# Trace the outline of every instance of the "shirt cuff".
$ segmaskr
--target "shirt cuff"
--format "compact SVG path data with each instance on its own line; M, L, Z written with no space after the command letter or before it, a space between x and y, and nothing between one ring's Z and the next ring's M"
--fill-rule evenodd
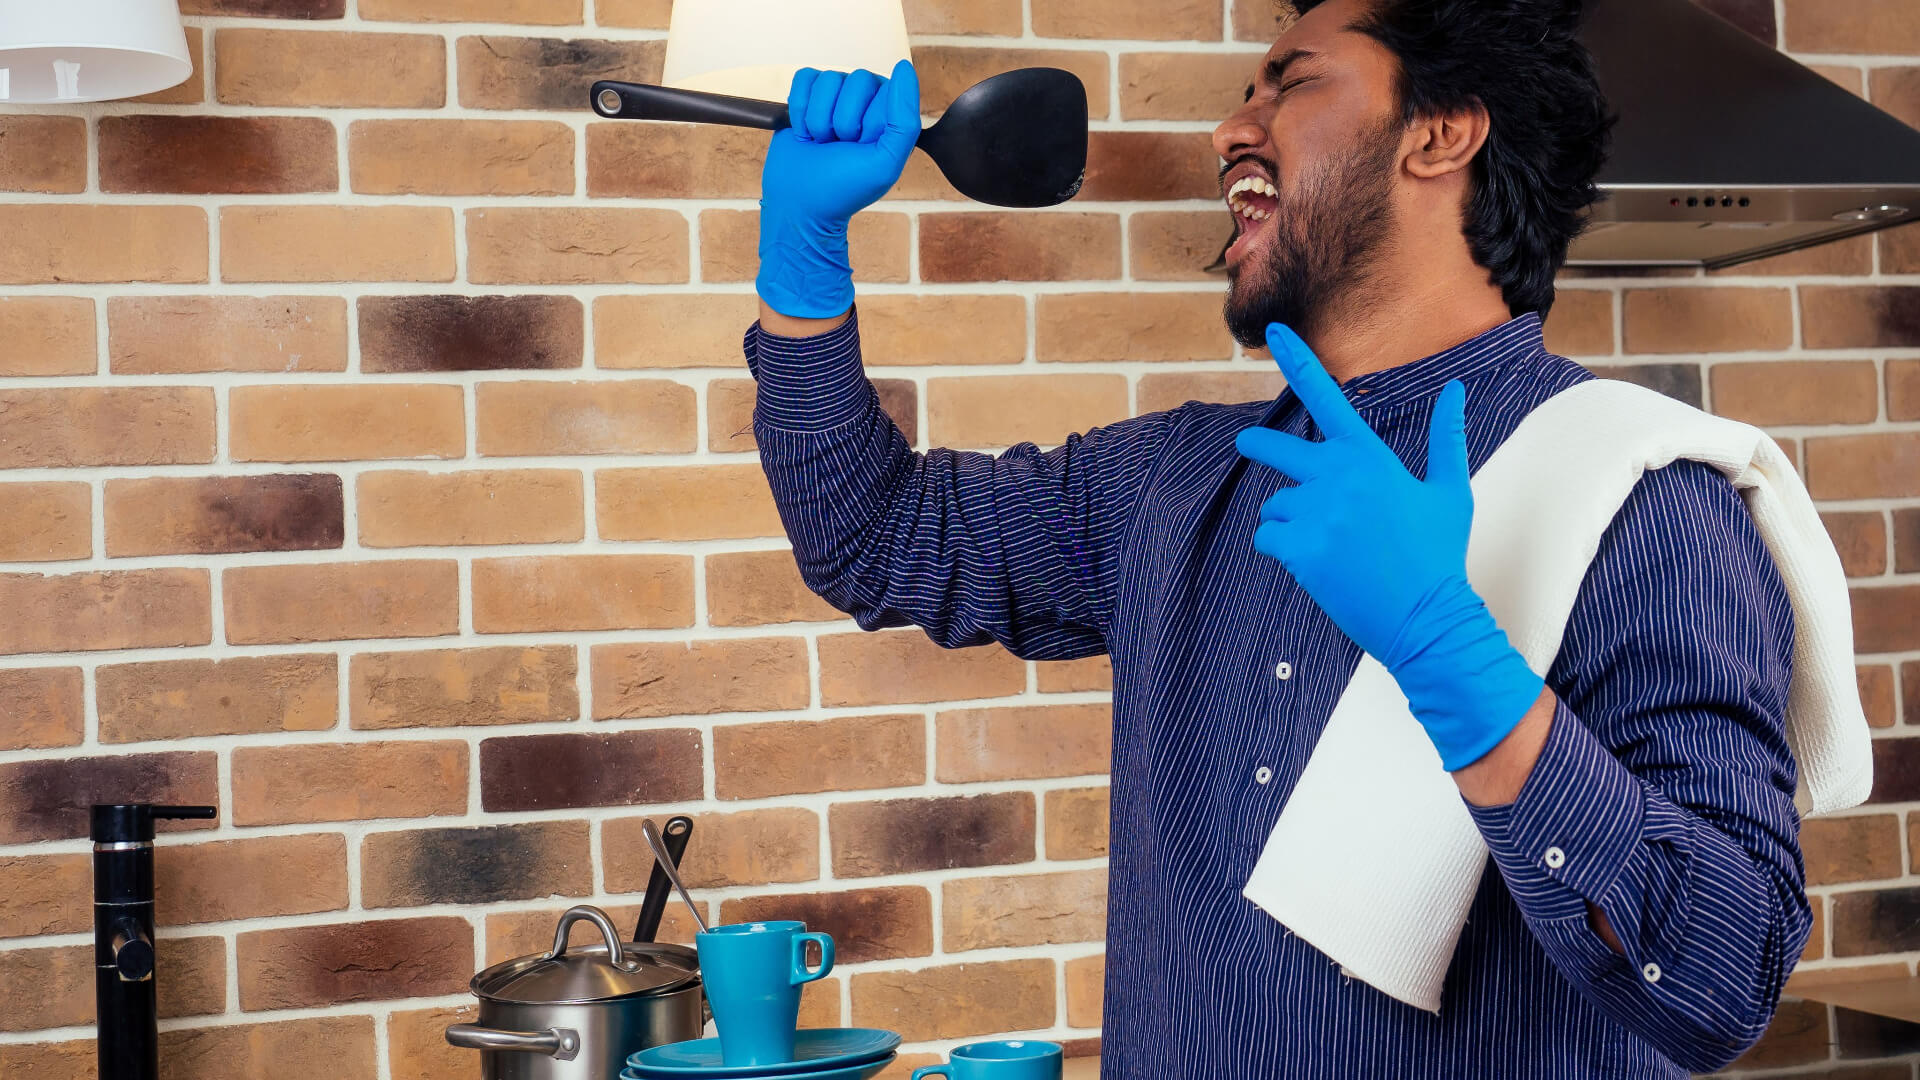
M784 337L765 331L757 321L745 334L743 348L750 371L758 382L756 420L773 428L799 432L831 430L859 418L878 401L862 367L857 314L850 315L842 325L823 334L801 338Z
M1517 800L1504 806L1467 806L1516 900L1523 910L1542 918L1562 917L1584 909L1584 901L1598 905L1642 841L1647 797L1640 781L1594 735L1563 702L1558 703L1546 743Z

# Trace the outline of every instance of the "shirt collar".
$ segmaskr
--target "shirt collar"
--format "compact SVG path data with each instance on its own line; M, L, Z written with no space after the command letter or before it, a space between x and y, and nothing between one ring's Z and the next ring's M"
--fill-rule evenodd
M1546 355L1541 318L1537 313L1527 313L1447 350L1413 362L1357 376L1342 385L1343 393L1356 410L1364 414L1436 395L1450 380L1464 380L1509 361ZM1265 418L1271 421L1283 408L1297 400L1291 393L1283 393Z

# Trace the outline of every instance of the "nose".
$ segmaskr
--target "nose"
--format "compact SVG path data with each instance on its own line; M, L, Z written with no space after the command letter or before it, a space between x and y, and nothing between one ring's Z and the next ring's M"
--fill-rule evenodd
M1214 131L1212 141L1217 154L1224 160L1231 161L1251 151L1260 149L1268 141L1268 131L1262 120L1262 107L1251 101L1220 124Z

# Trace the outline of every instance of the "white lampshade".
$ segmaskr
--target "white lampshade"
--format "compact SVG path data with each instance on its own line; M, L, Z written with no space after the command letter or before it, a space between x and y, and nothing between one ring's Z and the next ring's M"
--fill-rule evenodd
M177 85L192 74L192 66L176 0L0 0L0 104L79 103L139 96Z
M786 100L793 74L802 67L849 71L860 67L887 76L897 62L910 56L902 0L679 0L673 5L663 82L672 87L776 101Z

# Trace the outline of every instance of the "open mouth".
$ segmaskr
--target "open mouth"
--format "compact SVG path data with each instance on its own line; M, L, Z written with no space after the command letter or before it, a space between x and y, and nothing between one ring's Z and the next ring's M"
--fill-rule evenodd
M1236 229L1235 239L1226 252L1227 263L1230 267L1248 250L1254 237L1264 231L1267 222L1278 212L1278 191L1272 182L1258 173L1248 173L1241 176L1227 188L1225 200L1234 218Z

